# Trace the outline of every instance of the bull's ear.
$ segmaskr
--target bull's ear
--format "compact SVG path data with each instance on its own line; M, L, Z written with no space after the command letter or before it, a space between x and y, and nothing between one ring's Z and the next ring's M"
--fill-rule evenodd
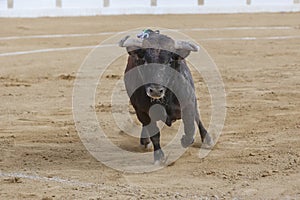
M125 47L128 53L130 54L130 52L134 52L138 50L142 49L142 41L143 40L139 39L130 38L130 36L128 36L124 37L124 38L120 40L119 45L121 47Z
M187 41L176 41L175 44L175 53L181 57L181 58L185 58L189 55L191 51L194 51L195 52L199 50L199 46L191 42Z

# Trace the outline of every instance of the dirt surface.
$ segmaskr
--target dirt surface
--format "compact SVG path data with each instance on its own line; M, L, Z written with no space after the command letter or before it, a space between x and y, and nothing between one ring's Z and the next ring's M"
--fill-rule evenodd
M0 116L0 199L176 199L300 199L300 34L300 13L272 14L199 15L96 17L22 19L0 19ZM14 36L99 33L125 31L133 28L155 26L176 29L185 29L185 33L201 44L212 57L219 68L226 89L227 101L227 112L225 124L222 134L212 152L203 159L199 159L198 152L201 143L197 134L195 144L189 148L185 154L172 165L156 172L139 174L124 173L107 167L92 157L82 144L75 127L72 112L72 93L77 71L91 48L59 51L37 52L21 55L7 55L3 53L55 48L75 47L95 45L109 37L109 34L82 36L71 36L47 38L6 38ZM139 140L125 135L118 130L111 118L110 90L116 81L122 78L126 59L122 57L110 66L102 83L107 84L98 87L97 92L96 110L99 120L111 133L114 141L127 150L138 151ZM200 102L201 117L207 128L211 113L210 97L202 77L193 71L197 92ZM176 130L176 126L162 131L162 143L167 142L168 138ZM214 28L237 27L233 29L216 29ZM205 30L190 30L196 28L208 28Z

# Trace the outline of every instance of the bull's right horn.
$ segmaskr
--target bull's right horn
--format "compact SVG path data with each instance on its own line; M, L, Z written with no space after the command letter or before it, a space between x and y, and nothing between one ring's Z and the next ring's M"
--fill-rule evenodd
M127 36L125 37L119 42L119 46L122 47L137 47L142 48L142 40L138 39L134 39L129 37L131 36Z
M126 47L126 49L128 53L142 48L142 40L138 39L134 39L129 37L131 36L127 36L125 37L119 42L119 46L122 47Z
M126 35L128 36L126 36L122 39L119 41L119 45L120 47L124 47L124 42L131 36Z

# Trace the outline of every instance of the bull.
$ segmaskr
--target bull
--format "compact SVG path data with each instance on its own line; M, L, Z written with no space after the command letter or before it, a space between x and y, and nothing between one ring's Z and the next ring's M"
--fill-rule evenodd
M184 126L184 134L181 139L181 145L185 148L189 146L194 142L195 126L196 121L201 137L202 143L209 147L213 146L213 139L202 124L197 107L197 101L195 93L193 78L185 60L191 51L198 51L198 46L191 42L187 41L174 41L171 37L149 29L142 32L137 38L132 38L128 35L119 42L119 47L125 47L129 55L124 77L125 85L131 103L136 112L137 118L142 124L142 129L140 139L140 144L146 147L152 142L154 149L154 163L159 165L165 158L164 153L161 148L160 143L160 131L157 125L157 121L162 120L168 127L177 120L182 119Z

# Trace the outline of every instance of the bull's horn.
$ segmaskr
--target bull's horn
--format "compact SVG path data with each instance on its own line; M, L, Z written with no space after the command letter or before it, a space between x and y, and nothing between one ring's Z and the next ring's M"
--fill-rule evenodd
M190 51L195 51L195 52L199 50L200 48L199 46L191 42L187 41L176 41L175 44L175 49L185 50Z
M128 36L124 37L119 43L119 46L122 47L142 47L142 40L130 38L130 36Z
M120 47L124 47L124 42L131 36L125 36L124 38L119 41L119 45Z
M176 41L175 44L175 50L176 48L175 53L177 54L183 58L185 58L189 55L191 51L198 51L200 49L199 46L191 42L187 41Z

